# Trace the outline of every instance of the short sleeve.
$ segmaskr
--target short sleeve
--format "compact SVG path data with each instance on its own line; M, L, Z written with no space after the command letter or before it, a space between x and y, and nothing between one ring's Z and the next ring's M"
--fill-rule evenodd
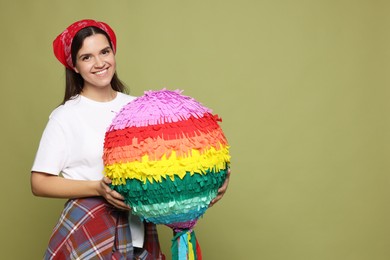
M59 175L64 168L68 157L66 142L66 137L63 129L58 121L52 118L50 118L42 135L37 153L33 164L32 171L38 172L42 172L57 175Z

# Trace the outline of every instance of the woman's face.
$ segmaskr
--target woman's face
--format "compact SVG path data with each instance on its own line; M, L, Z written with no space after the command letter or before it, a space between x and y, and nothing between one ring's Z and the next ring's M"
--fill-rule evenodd
M106 37L102 34L94 34L84 39L83 44L81 48L78 52L76 58L76 62L75 71L81 75L84 80L84 85L83 90L111 88L111 81L116 69L116 65L115 56L113 51Z

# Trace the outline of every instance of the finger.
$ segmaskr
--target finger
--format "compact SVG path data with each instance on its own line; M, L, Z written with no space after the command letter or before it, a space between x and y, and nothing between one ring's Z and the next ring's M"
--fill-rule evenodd
M107 194L110 194L113 190L106 184L103 182L101 183L103 190L104 188L104 192Z
M231 172L231 171L229 167L227 173L226 178L222 186L218 189L218 193L216 197L210 202L209 207L211 207L222 198L226 191L228 187L230 174Z
M119 208L123 209L124 210L130 210L131 209L130 206L124 203L119 203Z
M224 183L218 190L218 193L225 193L227 189L228 185L228 181L226 179Z
M129 206L120 204L112 204L114 207L122 210L127 210L127 211L131 209Z
M107 184L103 178L100 182L100 186L106 190L107 190L108 187L109 189L108 182Z
M124 201L124 197L119 193L113 190L111 190L110 193L111 196L115 199L119 200Z
M109 184L111 184L112 180L109 178L105 176L104 178L103 176L103 182L108 185Z
M112 190L113 191L109 185L110 184L106 182L108 181L104 178L103 178L100 183L101 183L101 186L105 194L105 195L102 196L106 197L111 194Z
M212 206L222 198L222 196L223 195L219 194L210 202L209 207L211 207Z
M218 189L218 193L225 193L227 189L227 187L226 183Z
M210 206L212 206L221 199L222 199L222 198L224 195L227 189L227 184L225 181L225 184L220 188L218 190L217 196L211 201Z
M130 210L130 206L123 202L124 201L118 200L113 200L111 204L115 206L117 208L124 210Z

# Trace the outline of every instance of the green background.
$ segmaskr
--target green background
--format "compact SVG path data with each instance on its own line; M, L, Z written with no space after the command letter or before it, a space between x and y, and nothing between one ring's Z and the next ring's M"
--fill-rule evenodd
M87 0L68 0L0 1L1 53L1 153L2 175L0 227L1 259L41 259L50 234L63 206L64 200L38 198L31 195L29 182L30 170L41 135L51 111L61 102L64 86L64 70L52 53L51 45L54 38L72 22L86 17L105 21L113 27L118 37L117 59L119 76L137 96L150 89L184 89L184 94L194 97L223 118L222 126L231 146L232 174L229 189L223 200L206 212L195 228L205 259L323 260L390 260L390 211L389 207L390 163L389 79L390 63L390 2L386 0L227 0L117 0L113 1ZM171 233L167 227L160 227L161 242L168 256Z

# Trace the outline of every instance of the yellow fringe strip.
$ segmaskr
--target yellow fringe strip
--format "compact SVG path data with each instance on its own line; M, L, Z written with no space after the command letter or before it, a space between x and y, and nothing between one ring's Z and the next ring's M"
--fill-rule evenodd
M177 157L175 151L172 151L168 159L165 155L158 161L150 161L148 155L144 155L141 161L136 161L119 164L105 165L105 173L112 181L112 185L118 185L125 184L127 179L137 179L145 183L148 179L152 184L154 181L161 182L163 177L164 178L170 177L172 181L176 175L182 179L189 171L191 175L195 173L204 174L209 170L213 170L217 172L226 168L226 165L230 163L229 146L224 146L217 150L213 147L201 153L198 150L192 149L190 157Z

